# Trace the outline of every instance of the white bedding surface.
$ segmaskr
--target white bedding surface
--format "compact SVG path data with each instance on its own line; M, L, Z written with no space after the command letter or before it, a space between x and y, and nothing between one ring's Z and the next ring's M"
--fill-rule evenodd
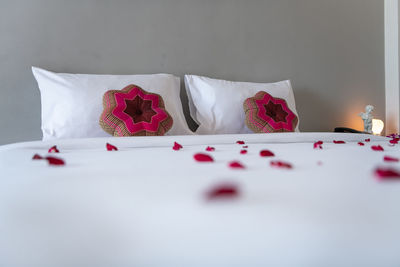
M353 134L323 133L289 133L283 134L110 138L63 140L55 142L31 142L0 146L0 266L285 266L400 266L400 181L378 181L372 173L377 166L391 166L399 171L400 163L383 163L384 155L400 157L399 145L389 147L387 138ZM204 194L212 186L226 181L238 184L242 194L236 200L207 201ZM55 156L65 159L67 165L60 167L48 166L47 162L30 160L35 152L44 156L51 145L57 145L61 152ZM208 152L215 158L215 163L197 163L192 156L197 152L205 152L206 145L216 147L216 152ZM292 163L294 167L290 170L270 168L269 161L278 159ZM231 160L240 160L247 168L243 170L232 170L226 165ZM261 158L258 153L262 149L269 149L276 154L276 158ZM244 140L249 147L246 155L238 154L242 147L234 142ZM105 150L106 141L117 146L120 151L110 152ZM324 140L323 150L313 150L313 141ZM180 152L171 150L174 140L185 146ZM370 147L379 144L385 148L384 152L372 151ZM371 142L362 147L356 143L370 137ZM331 140L344 140L347 144L333 144Z

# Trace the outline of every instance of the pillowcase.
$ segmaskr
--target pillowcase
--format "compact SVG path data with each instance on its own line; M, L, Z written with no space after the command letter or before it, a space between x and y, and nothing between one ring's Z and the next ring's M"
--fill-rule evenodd
M121 90L111 90L106 92L103 97L103 108L104 108L99 121L100 125L105 131L114 136L146 136L163 135L173 126L173 120L169 114L165 109L163 100L160 95L147 92L141 88L135 85L129 85Z
M104 75L55 73L32 66L33 73L38 83L41 94L42 108L42 124L43 140L48 140L62 138L76 138L105 137L109 136L99 125L99 116L103 110L102 103L102 97L107 90L123 88L131 83L139 86L149 92L159 94L163 98L166 108L173 119L174 123L167 135L182 135L193 134L188 127L182 111L182 105L180 99L180 78L167 74L137 75Z
M298 121L297 116L289 109L285 100L279 98L275 98L266 92L260 91L253 97L249 98L244 101L243 106L246 118L245 122L248 128L257 133L287 132L293 132L297 125Z
M199 125L196 134L230 134L253 133L245 124L245 114L243 110L243 102L248 98L254 96L257 92L262 91L266 92L273 96L286 100L289 108L298 117L295 105L295 101L290 81L283 81L275 83L260 83L238 82L214 79L206 77L191 75L185 75L185 83L189 101L190 113L192 117ZM299 131L299 125L297 124L295 131Z

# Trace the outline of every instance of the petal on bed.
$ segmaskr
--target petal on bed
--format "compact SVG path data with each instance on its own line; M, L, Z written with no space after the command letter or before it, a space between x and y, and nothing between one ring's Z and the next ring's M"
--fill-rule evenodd
M366 145L362 142L358 142L358 145L360 146L364 146Z
M240 141L235 142L240 145L244 145L246 143L244 141L238 140Z
M222 184L215 186L205 194L208 200L225 199L233 199L239 197L240 193L239 187L234 184Z
M322 149L322 147L323 141L318 141L314 143L313 146L314 149Z
M261 150L259 154L260 154L261 157L274 157L275 155L274 153L269 150Z
M214 160L210 155L202 153L198 153L193 156L196 161L201 162L213 162Z
M376 177L381 180L394 179L399 179L400 177L400 172L394 169L390 168L376 168L374 172Z
M338 144L344 144L347 142L340 140L333 140L333 143Z
M393 138L393 139L389 141L389 143L395 145L393 144L398 144L399 140L398 138Z
M65 165L65 161L59 158L49 156L44 158L48 161L49 165L53 165L60 166Z
M388 156L384 156L384 161L389 162L399 162L399 158Z
M106 147L107 151L118 151L118 148L115 146L108 143L106 143Z
M238 161L233 161L228 164L230 168L235 169L245 169L245 166L241 163Z
M213 152L211 151L215 151L215 148L213 147L207 146L206 151Z
M248 151L246 149L242 149L240 152L240 154L247 154Z
M270 166L279 168L283 168L290 169L294 167L289 163L281 161L271 161L270 164Z
M370 142L370 138L366 139L365 138L365 142Z
M247 149L248 147L248 145L246 145L241 148Z
M370 147L372 148L371 149L375 151L384 151L383 147L379 145L374 145Z
M183 148L184 147L180 144L176 142L174 142L174 145L172 149L176 151L177 151Z
M38 154L35 154L32 158L32 160L40 160L45 159L43 157Z
M56 145L52 146L50 149L49 147L48 153L59 153L59 150L58 150Z

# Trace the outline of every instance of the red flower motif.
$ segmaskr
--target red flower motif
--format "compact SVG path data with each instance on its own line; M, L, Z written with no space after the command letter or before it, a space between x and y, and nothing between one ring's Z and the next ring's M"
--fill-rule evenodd
M385 180L398 179L400 178L400 172L397 171L397 170L390 168L376 168L374 172L376 177L381 180Z
M115 146L108 143L106 143L106 147L107 151L118 151L118 148Z
M358 145L360 146L364 146L366 145L362 142L358 142Z
M269 150L261 150L259 154L260 154L261 157L274 157L275 155L274 153Z
M237 185L233 184L230 184L226 183L227 184L222 184L215 186L205 194L208 200L227 199L232 199L236 198L240 195L240 191Z
M244 149L240 151L240 154L247 154L248 151Z
M245 169L245 166L241 163L238 161L233 161L229 163L229 167L233 169Z
M271 161L270 164L270 166L280 168L284 168L289 169L293 168L291 164L289 163L288 163L281 161Z
M397 158L389 156L384 156L384 161L389 162L399 162L399 158Z
M213 162L214 160L210 155L202 153L198 153L193 156L196 161L201 162Z
M318 141L314 143L313 148L316 149L322 149L322 147L323 141Z
M48 153L59 153L59 150L58 150L56 145L52 146L48 151Z
M210 152L215 151L215 148L213 147L207 146L206 151Z
M371 149L375 151L384 151L383 147L379 145L374 146L376 145L372 146L371 145Z
M240 145L244 145L246 143L243 141L237 141L236 143Z
M347 142L340 140L333 140L333 143L336 144L344 144Z
M183 146L176 142L174 142L174 146L171 148L176 151L177 151L183 148Z

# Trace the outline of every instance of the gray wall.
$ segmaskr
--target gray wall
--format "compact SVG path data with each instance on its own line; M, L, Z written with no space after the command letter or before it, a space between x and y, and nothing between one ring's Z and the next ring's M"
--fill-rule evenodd
M225 79L260 82L270 82L291 78L294 88L297 106L300 115L302 131L330 131L336 126L363 127L357 115L367 103L376 106L375 117L384 118L384 11L383 1L377 0L133 0L81 0L0 0L0 144L40 138L40 98L36 83L31 75L30 66L35 65L58 72L128 74L167 72L181 76L185 73L190 73Z

